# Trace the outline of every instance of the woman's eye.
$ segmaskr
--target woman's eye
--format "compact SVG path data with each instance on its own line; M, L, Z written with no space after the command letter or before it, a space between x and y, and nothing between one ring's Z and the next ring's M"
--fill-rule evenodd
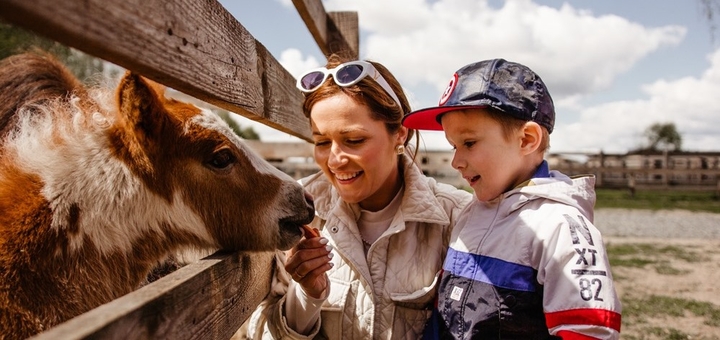
M235 157L229 150L225 149L226 150L221 150L213 154L213 155L209 163L210 166L217 169L225 169L231 165L236 161Z
M330 142L326 141L315 141L315 146L323 146L328 144Z
M355 145L363 143L366 140L364 139L351 139L347 140L347 142L348 144Z
M467 141L463 143L464 147L469 149L470 148L475 145L476 142L474 141Z

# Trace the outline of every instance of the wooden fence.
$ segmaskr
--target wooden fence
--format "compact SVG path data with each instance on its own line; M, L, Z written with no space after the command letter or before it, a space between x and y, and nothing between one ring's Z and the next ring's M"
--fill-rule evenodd
M310 140L310 127L301 110L302 95L295 87L295 80L260 43L215 0L0 0L0 19L136 72L183 93L303 139ZM217 253L194 264L186 266L151 284L57 326L35 337L39 339L229 339L268 293L272 253L240 253ZM359 42L357 12L326 12L320 0L292 0L305 24L323 53L342 52L357 57Z

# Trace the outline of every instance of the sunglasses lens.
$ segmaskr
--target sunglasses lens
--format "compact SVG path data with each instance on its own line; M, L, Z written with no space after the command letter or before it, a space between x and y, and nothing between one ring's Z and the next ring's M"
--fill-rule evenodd
M358 79L362 73L363 69L362 65L347 65L341 69L336 72L336 77L335 82L339 85L347 85L352 83Z
M321 84L324 79L324 73L318 71L309 73L302 77L301 82L302 87L307 90L312 90L316 88L321 85Z

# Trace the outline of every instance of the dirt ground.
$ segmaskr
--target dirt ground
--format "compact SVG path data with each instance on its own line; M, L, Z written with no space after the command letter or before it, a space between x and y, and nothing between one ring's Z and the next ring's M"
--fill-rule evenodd
M629 247L636 250L624 253L612 268L616 288L623 304L623 320L620 339L720 339L720 240L622 237L604 237L610 254L614 248L616 254Z

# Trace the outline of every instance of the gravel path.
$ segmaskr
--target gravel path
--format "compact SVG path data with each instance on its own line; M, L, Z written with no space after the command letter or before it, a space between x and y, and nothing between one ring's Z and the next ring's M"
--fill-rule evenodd
M693 239L720 239L720 214L701 212L694 212L683 210L658 210L660 211L608 208L595 210L595 226L600 230L604 237L647 237Z

